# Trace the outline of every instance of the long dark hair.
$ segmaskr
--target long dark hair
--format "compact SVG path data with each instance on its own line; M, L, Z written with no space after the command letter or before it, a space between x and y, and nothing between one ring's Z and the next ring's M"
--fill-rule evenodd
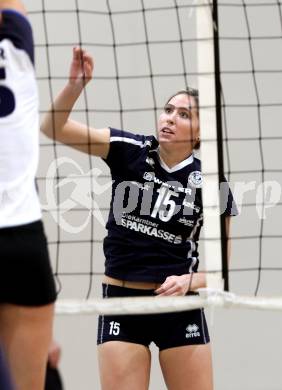
M199 94L198 90L190 87L185 88L187 89L180 90L175 93L167 100L166 104L168 104L171 99L176 96L184 94L190 97L193 97L196 104L196 107L198 115L199 115ZM194 149L196 150L200 148L200 141L199 139L195 145L194 144Z

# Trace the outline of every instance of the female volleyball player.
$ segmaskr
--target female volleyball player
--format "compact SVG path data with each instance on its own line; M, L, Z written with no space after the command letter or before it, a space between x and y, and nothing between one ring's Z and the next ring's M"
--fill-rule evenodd
M38 139L39 128L37 87L34 69L34 47L31 27L25 15L25 10L20 0L0 0L0 131L1 135L0 152L0 262L1 266L0 279L0 341L4 348L16 388L20 390L43 390L48 350L51 340L53 312L53 305L56 296L54 282L48 255L46 240L41 220L40 206L35 185L35 175L37 168L39 144Z
M81 151L102 157L110 169L113 180L112 199L107 227L108 233L104 241L106 266L103 290L104 297L153 296L172 296L189 294L206 285L205 274L197 273L198 263L197 244L202 223L201 182L200 162L193 154L193 150L199 143L198 95L196 90L179 91L167 101L158 123L157 139L153 136L142 136L111 128L93 129L69 119L69 115L75 102L92 75L93 65L91 57L81 49L75 47L69 81L54 103L52 109L43 122L42 129L47 136L52 137ZM119 316L103 316L99 317L98 348L101 382L103 390L144 390L148 388L150 369L150 352L148 346L153 340L159 348L161 368L168 388L174 390L212 390L212 369L209 336L203 309L184 312L149 315ZM232 196L229 192L225 213L228 219L232 212Z

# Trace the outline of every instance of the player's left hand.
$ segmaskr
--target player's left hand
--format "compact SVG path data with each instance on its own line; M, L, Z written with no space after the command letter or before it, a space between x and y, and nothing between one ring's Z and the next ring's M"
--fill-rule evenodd
M79 47L73 47L73 56L70 68L69 75L69 84L73 86L78 86L83 87L92 79L94 67L94 61L91 55L85 50Z
M167 277L164 283L156 290L155 291L158 295L159 296L185 296L188 291L189 287L191 284L191 277L193 277L193 274L183 274L185 275L175 276L175 275Z

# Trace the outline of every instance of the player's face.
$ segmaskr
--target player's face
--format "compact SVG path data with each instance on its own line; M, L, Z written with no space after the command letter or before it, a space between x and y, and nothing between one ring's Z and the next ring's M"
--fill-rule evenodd
M160 144L169 142L177 148L181 146L182 149L185 144L188 150L192 150L199 138L199 120L197 106L194 97L188 96L185 94L180 94L173 97L166 105L160 116L158 123L158 138Z

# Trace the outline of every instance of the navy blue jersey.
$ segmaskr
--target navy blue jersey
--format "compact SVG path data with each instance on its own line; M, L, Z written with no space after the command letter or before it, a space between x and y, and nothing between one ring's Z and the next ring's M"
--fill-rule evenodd
M106 258L106 275L123 280L157 282L162 283L167 276L196 272L198 267L198 240L203 221L203 211L201 191L202 178L200 160L192 155L171 169L160 159L158 149L158 142L154 136L147 136L135 135L121 130L111 129L109 153L106 162L110 168L113 181L111 206L107 226L108 234L104 241L104 250ZM226 206L224 211L225 215L233 215L237 213L231 192L228 187L228 193Z

